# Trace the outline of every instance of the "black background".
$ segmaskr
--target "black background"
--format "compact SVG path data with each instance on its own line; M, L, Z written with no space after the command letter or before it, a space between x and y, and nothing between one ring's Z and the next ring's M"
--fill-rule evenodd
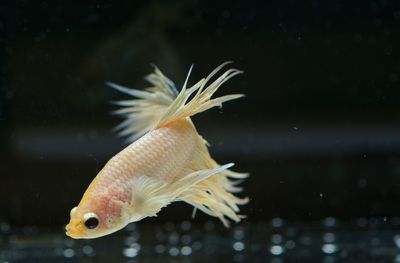
M110 130L121 120L109 114L115 108L108 102L126 97L104 86L105 80L137 88L147 87L142 77L152 70L150 63L154 63L180 87L191 64L195 65L191 83L208 74L214 67L227 60L234 60L234 66L246 72L231 80L218 94L245 93L245 98L194 117L198 130L211 144L211 153L221 163L234 161L238 171L249 171L252 175L244 185L251 202L242 209L250 222L267 220L275 216L304 221L333 216L346 219L361 216L393 216L398 214L400 179L400 128L398 115L400 102L400 5L394 1L214 1L33 1L4 1L0 5L1 19L0 134L0 219L15 225L57 226L67 222L70 209L76 205L87 186L108 159L124 147L124 142ZM147 221L181 220L190 218L191 206L176 203L163 210L158 218ZM209 218L198 213L198 221Z

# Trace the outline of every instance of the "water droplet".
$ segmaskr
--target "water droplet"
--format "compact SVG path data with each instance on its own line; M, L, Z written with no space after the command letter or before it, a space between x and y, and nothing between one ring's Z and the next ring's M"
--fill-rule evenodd
M336 238L335 234L333 233L327 232L329 233L325 233L323 236L323 239L325 243L331 243L335 242Z
M234 238L234 239L239 240L244 238L245 233L242 227L236 227L233 234Z
M274 234L273 236L272 234L271 241L271 242L275 244L279 244L282 243L283 239L282 235L278 234Z
M280 255L284 252L284 248L283 247L278 245L273 245L275 246L271 246L270 251L272 255L276 255L276 256Z
M336 244L324 244L322 247L322 252L323 252L327 254L332 254L337 252L338 248Z
M181 249L181 254L185 256L187 256L191 254L192 254L192 248L188 246L183 246Z
M183 221L181 224L181 229L184 231L189 231L191 228L191 223L188 221Z
M168 238L170 244L176 245L179 241L179 236L177 232L174 232L170 233L170 234Z
M286 240L285 246L287 249L291 249L295 248L296 244L293 240L288 240L287 242Z
M82 251L85 255L90 256L94 256L95 254L95 252L92 246L88 245L86 245L82 247Z
M239 241L235 242L233 244L233 249L237 251L241 251L244 250L245 246L245 244L243 242Z
M134 248L125 248L123 251L123 255L130 258L136 257L138 254L138 250Z
M165 252L166 251L166 247L162 244L159 244L155 246L155 252L161 254Z
M68 248L64 250L63 253L64 257L69 258L71 258L75 256L75 251L73 249L69 248Z
M169 254L172 256L178 256L179 254L179 249L175 247L173 247L169 249Z
M192 246L193 250L200 250L202 247L203 246L201 242L197 241L196 241L194 242L193 242Z
M191 236L187 234L183 235L181 237L181 242L186 245L190 243L192 240Z
M136 243L132 243L128 246L131 248L133 248L137 250L138 251L140 251L141 247L141 245L139 243L135 242Z

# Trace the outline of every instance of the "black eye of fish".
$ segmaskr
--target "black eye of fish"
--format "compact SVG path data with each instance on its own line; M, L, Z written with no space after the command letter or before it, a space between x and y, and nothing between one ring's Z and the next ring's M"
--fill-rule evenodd
M93 216L92 216L88 218L84 221L84 225L89 229L93 229L97 227L99 223L99 221L97 217Z

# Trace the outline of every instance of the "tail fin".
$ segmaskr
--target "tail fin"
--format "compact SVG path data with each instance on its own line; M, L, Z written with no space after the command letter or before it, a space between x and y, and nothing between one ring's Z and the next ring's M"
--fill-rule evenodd
M183 201L191 205L207 214L219 218L227 228L229 225L228 218L238 223L244 216L237 214L239 213L239 209L238 205L243 205L249 202L249 198L239 198L233 194L242 192L242 188L237 186L240 183L250 175L246 173L239 173L226 169L220 169L218 172L193 185L186 191L182 192L178 198ZM212 171L225 166L221 166L211 158L207 148L207 142L199 136L198 141L197 152L191 164L186 168L188 172L207 169Z
M153 86L143 91L127 88L110 82L106 83L111 87L121 92L139 98L137 99L114 102L115 104L125 108L114 111L115 114L121 115L126 119L114 129L119 131L119 136L128 136L129 143L140 137L151 129L165 125L175 120L191 116L216 106L221 107L224 102L244 96L240 94L233 94L211 99L212 96L222 84L234 76L243 72L236 69L229 69L214 81L206 87L212 77L225 66L232 62L225 62L212 71L207 77L202 79L193 86L187 89L187 83L192 70L193 65L189 71L185 82L181 91L178 93L173 82L163 75L159 69L155 67L155 71L146 77L146 80L152 84Z
M216 92L221 85L228 80L236 75L243 73L242 71L235 69L230 69L228 70L213 82L206 87L210 79L227 64L232 62L225 62L212 71L207 77L202 79L189 89L186 88L189 77L191 73L192 67L190 69L182 89L177 97L160 120L157 126L161 126L182 118L189 117L196 114L217 106L221 107L223 102L224 102L245 96L241 94L235 94L227 95L213 99L211 99L212 95ZM196 92L196 93L190 100L189 98Z

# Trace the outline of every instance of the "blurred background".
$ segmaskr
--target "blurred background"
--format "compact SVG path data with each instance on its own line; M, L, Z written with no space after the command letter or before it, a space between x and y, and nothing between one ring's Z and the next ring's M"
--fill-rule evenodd
M16 226L33 225L59 228L68 221L70 209L76 205L90 182L109 159L127 145L112 130L121 120L109 113L116 108L109 101L127 98L104 85L108 81L139 89L148 87L142 77L152 71L151 63L155 64L180 87L191 64L195 67L189 83L194 83L224 61L234 60L233 66L246 72L225 84L218 94L244 93L247 97L193 117L198 130L211 144L210 152L219 163L236 162L236 170L250 172L251 176L245 183L244 195L251 198L250 204L242 208L248 223L268 221L275 217L305 222L331 217L347 220L358 217L392 217L398 215L400 179L400 4L396 1L381 0L355 1L183 1L25 1L5 1L0 3L0 58L0 220ZM176 203L164 209L157 218L145 219L146 222L182 221L190 219L192 208L186 204ZM195 221L200 222L210 218L198 212Z

